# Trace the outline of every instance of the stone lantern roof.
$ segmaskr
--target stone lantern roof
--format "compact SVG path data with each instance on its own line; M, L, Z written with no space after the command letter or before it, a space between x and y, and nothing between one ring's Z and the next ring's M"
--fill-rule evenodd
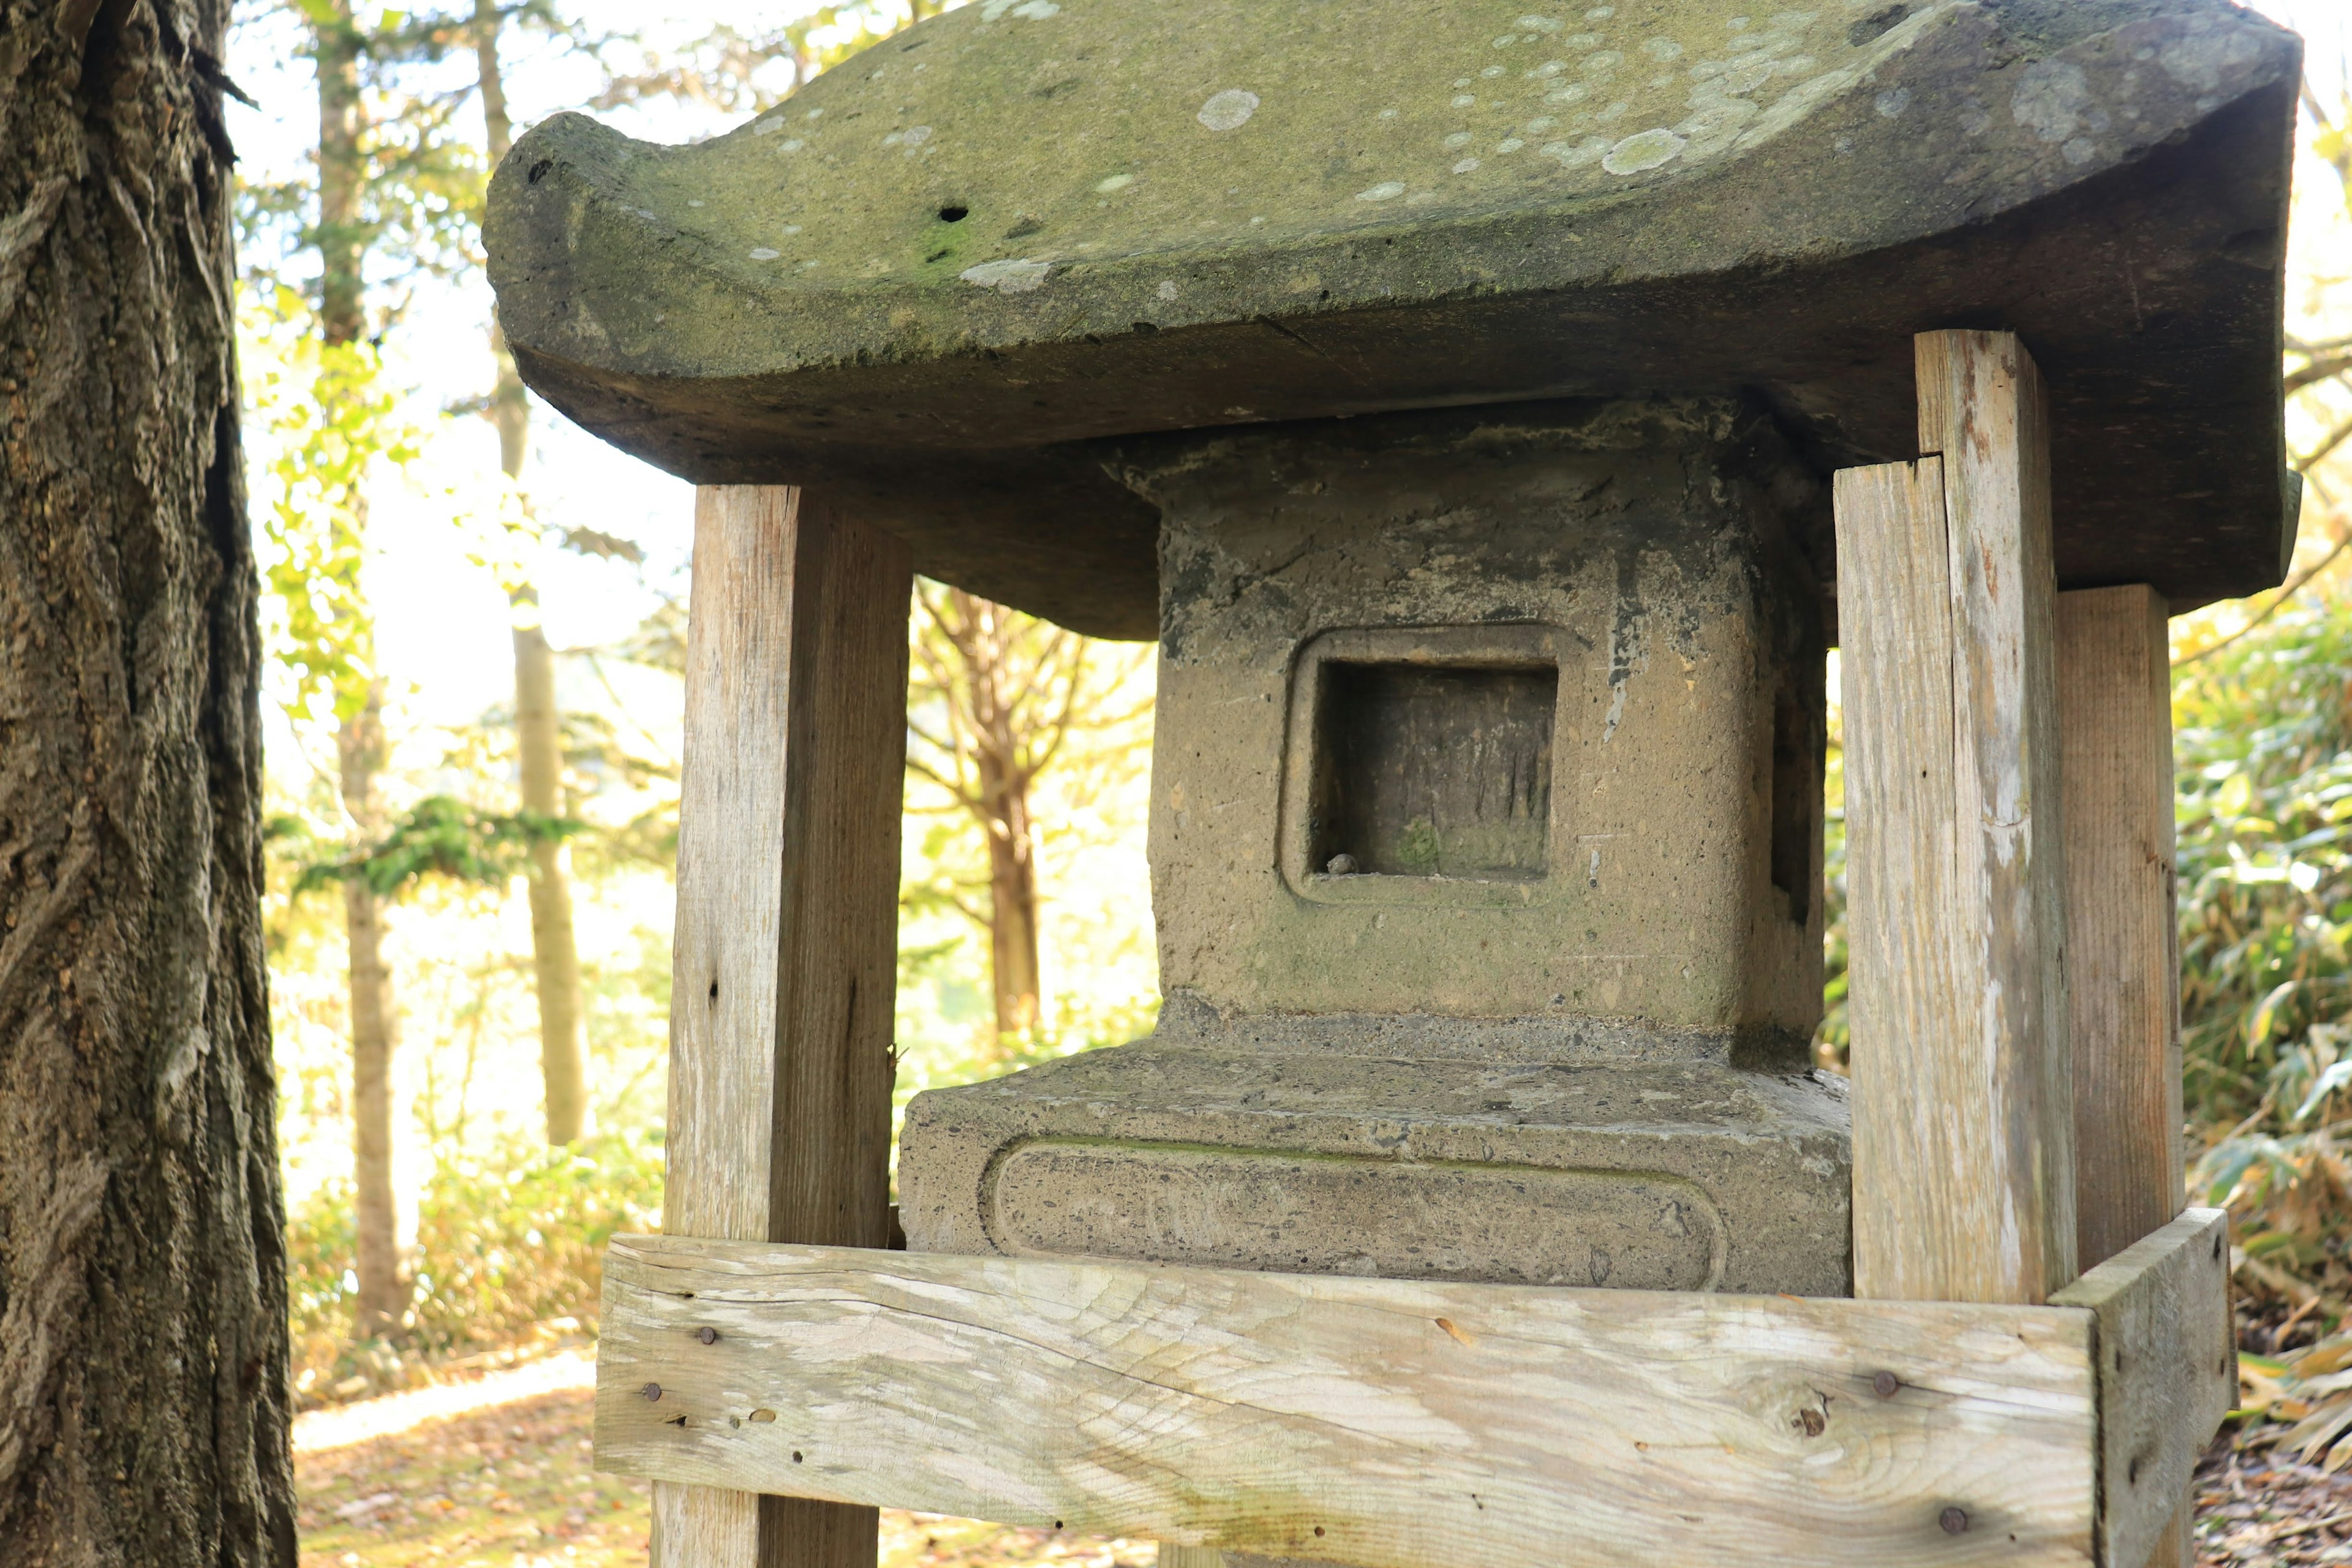
M689 147L652 146L567 113L526 135L495 175L486 230L501 321L527 382L589 430L696 482L819 484L912 542L919 569L1097 635L1151 637L1157 625L1156 510L1114 478L1120 441L1146 434L1453 405L1654 393L1739 396L1762 405L1821 469L1915 453L1912 334L1941 326L2003 327L2023 336L2051 384L2059 571L2066 586L2147 580L2180 608L2275 584L2294 538L2279 410L2283 255L2299 54L2293 36L2219 0L1651 0L1545 5L1537 0L978 0L875 47L731 133Z

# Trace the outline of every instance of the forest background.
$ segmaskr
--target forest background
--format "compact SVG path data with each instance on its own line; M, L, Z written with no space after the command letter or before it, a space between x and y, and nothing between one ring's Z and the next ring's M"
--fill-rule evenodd
M598 0L466 0L436 12L339 0L285 0L245 7L227 70L253 100L232 119L242 188L242 339L252 504L267 595L271 983L289 1222L297 1390L308 1404L344 1399L591 1337L604 1239L658 1224L690 488L601 444L523 393L494 337L476 226L487 172L519 130L562 108L585 109L646 140L683 142L725 131L875 38L945 6L933 0L713 7ZM2352 100L2342 7L2326 0L2260 5L2311 47L2289 260L2288 444L2307 481L2299 555L2285 588L2174 622L2181 936L2192 1196L2237 1210L2249 1400L2312 1456L2352 1462ZM1152 669L1149 646L1089 643L930 584L915 604L898 1028L898 1097L1148 1032L1157 999L1144 845ZM1844 1062L1843 931L1832 922L1822 1065ZM1831 910L1842 909L1843 837L1834 744L1829 795Z

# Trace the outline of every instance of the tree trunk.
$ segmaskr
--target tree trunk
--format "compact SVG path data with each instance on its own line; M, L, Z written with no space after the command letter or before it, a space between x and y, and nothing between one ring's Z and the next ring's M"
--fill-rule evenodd
M344 884L353 1083L357 1329L361 1337L396 1339L410 1301L414 1222L406 1219L395 1179L394 1134L400 1105L393 1072L399 1032L392 977L383 956L382 900L356 877ZM341 795L357 838L373 840L385 827L374 784L383 760L380 689L372 689L363 710L342 722L338 736Z
M359 221L365 174L362 139L365 113L358 69L362 43L351 14L349 0L326 0L323 20L314 23L315 64L319 102L320 209L317 241L321 258L320 322L328 342L349 343L364 335L364 235Z
M292 1568L295 1560L283 1226L260 910L257 583L245 514L235 372L230 161L213 61L224 48L227 0L189 0L161 16L150 5L0 0L0 1563Z
M542 1061L547 1139L553 1145L577 1142L586 1131L586 1063L582 985L564 846L542 841L530 848L533 869L529 887ZM551 817L561 807L560 752L552 652L535 620L515 626L516 715L522 804L527 810Z
M398 1019L391 974L383 956L383 900L357 879L345 883L349 1011L352 1039L357 1323L362 1337L397 1337L410 1300L409 1242L414 1227L404 1225L394 1152L400 1109L394 1069ZM320 315L322 331L329 344L354 343L364 335L364 237L360 222L365 168L362 140L365 118L358 66L362 46L346 0L331 0L314 33L319 104ZM384 762L381 681L374 681L361 710L342 719L338 737L341 795L357 844L373 841L385 826L377 795L377 776ZM353 515L364 515L364 499L353 497Z
M1000 1033L1027 1033L1038 1025L1041 992L1034 841L1025 787L1013 782L987 747L982 748L978 769L989 809L984 824L989 848L991 877L990 935L996 1026Z
M957 590L958 606L965 627L978 795L974 804L988 842L991 874L990 927L993 998L998 1033L1025 1034L1036 1026L1041 1008L1034 834L1029 807L1029 775L1024 771L1024 737L1019 731L1008 660L1013 638L1008 608Z
M566 851L560 844L534 845L530 896L548 1142L559 1145L575 1142L586 1132L587 1100L584 1011ZM562 806L562 751L552 652L541 626L537 590L526 583L512 591L517 733L521 804L525 810L553 817ZM492 347L496 376L488 411L499 436L502 472L519 484L527 455L530 415L527 395L500 331L493 322ZM477 0L474 19L478 88L484 110L489 164L494 169L511 148L511 130L498 50L500 19L496 0Z

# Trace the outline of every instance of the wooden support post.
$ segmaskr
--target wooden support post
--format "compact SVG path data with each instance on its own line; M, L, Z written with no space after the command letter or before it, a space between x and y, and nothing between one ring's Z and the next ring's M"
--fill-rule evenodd
M2174 879L2174 802L2166 604L2151 588L2137 584L2062 594L2056 610L2058 699L2063 721L2070 1005L2075 1100L2078 1255L2083 1267L2096 1265L2174 1218L2186 1203L2180 1141L2183 1117Z
M2042 1302L2076 1275L2073 1110L2063 970L2064 919L2046 410L2039 373L2009 333L1947 331L1916 339L1920 461L1840 472L1836 490L1850 848L1855 1291L1862 1298L2025 1303Z
M2062 727L2068 926L2068 972L2076 1138L2078 1256L2084 1268L2098 1265L2173 1219L2185 1205L2174 861L2174 794L2166 603L2152 588L2136 584L2061 594L2056 613L2058 699ZM2183 1568L2193 1542L2186 1503L2145 1561L2159 1568ZM2108 1478L2110 1486L2132 1486L2129 1476Z
M673 1236L883 1248L887 1243L887 1179L910 560L896 538L827 513L793 487L704 487L698 491L688 646L674 969L665 1229ZM877 1540L876 1509L663 1482L655 1489L654 1568L873 1568Z

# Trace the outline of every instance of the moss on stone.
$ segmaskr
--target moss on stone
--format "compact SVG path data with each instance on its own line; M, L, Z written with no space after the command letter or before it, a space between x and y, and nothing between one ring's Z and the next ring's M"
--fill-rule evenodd
M1526 0L1407 0L1271 7L1241 0L980 0L875 47L732 133L691 147L655 148L569 114L533 130L496 176L487 229L502 321L532 384L592 428L697 479L856 479L917 536L924 562L965 570L950 533L1006 542L1034 525L1076 537L1115 507L1088 453L1046 447L1148 431L1542 395L1786 385L1790 411L1833 462L1906 451L1907 335L1922 326L1992 321L2026 333L2057 388L2061 449L2078 429L2089 445L2059 480L2066 526L2101 528L2090 574L2148 578L2187 601L2274 576L2278 546L2275 281L2297 51L2291 37L2220 0L1990 5L1965 0L1820 0L1801 10L1702 0L1541 6ZM958 493L979 454L1032 453L1070 510L1040 523L1038 508ZM2150 527L2174 494L2207 498L2178 528Z

